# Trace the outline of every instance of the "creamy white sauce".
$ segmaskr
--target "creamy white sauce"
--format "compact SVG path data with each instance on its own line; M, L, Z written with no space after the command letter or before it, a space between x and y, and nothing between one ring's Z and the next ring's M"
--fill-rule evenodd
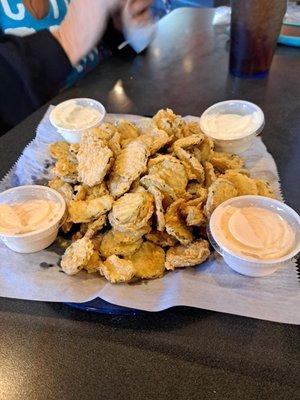
M80 105L74 100L63 103L55 108L52 113L52 119L55 124L59 127L64 129L75 130L79 130L87 128L92 126L98 122L102 115L99 110L90 106L84 106Z
M218 238L222 245L237 254L255 259L261 259L265 260L279 258L289 253L295 247L295 232L286 220L283 219L278 213L259 207L243 207L239 208L231 206L228 206L219 217L216 221L216 230Z
M37 200L30 200L14 204L0 204L0 233L9 234L21 234L41 229L49 224L57 215L59 211L59 205L52 201L35 199Z
M260 121L260 117L258 111L248 115L228 114L218 114L204 115L202 119L202 127L205 132L213 137L217 139L235 139L243 137L248 135L254 132L259 126Z

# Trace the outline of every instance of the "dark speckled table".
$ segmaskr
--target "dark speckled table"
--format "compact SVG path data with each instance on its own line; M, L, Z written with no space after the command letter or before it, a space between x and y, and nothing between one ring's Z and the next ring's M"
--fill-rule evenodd
M0 400L135 399L299 399L299 327L273 323L195 309L177 308L154 314L143 314L136 316L112 316L86 313L61 304L29 302L2 298L0 304ZM262 137L277 162L286 201L299 212L300 187L299 183L300 109L300 53L298 49L278 47L269 77L264 80L238 80L228 76L228 39L223 28L212 28L212 10L178 9L160 23L158 37L147 53L136 57L126 54L110 59L77 85L53 99L53 104L72 97L91 97L101 100L110 112L132 113L150 115L161 107L170 106L179 113L199 115L205 108L218 101L235 98L241 98L255 102L263 108L266 116L266 125ZM9 168L34 134L35 128L46 109L46 105L0 139L0 170L2 176Z

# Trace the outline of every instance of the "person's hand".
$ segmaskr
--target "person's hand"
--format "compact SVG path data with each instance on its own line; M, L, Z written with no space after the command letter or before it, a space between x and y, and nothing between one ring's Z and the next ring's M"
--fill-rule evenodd
M133 48L138 53L144 50L148 46L152 39L154 35L155 31L155 25L153 17L150 8L153 0L126 0L123 10L122 15L123 29L126 39Z
M72 0L69 6L67 14L58 29L52 32L55 37L61 45L66 53L72 65L75 66L84 57L90 52L99 41L105 30L107 22L107 19L112 12L119 7L123 0Z
M150 7L153 1L151 0L126 0L123 11L123 21L124 25L139 26L147 25L152 21L152 17Z

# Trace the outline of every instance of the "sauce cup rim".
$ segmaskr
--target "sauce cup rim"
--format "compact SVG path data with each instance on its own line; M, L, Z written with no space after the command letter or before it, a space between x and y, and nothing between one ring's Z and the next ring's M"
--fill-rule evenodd
M60 209L58 212L58 216L52 221L48 224L42 228L33 231L20 234L12 234L0 233L0 237L7 238L14 238L16 239L32 237L39 234L45 232L53 227L60 222L63 218L66 212L66 204L64 199L60 193L53 189L45 186L39 185L23 185L21 186L14 187L0 193L0 199L3 194L11 193L15 191L20 191L25 190L22 188L32 188L43 191L47 191L52 194L57 198L60 205ZM1 200L0 203L1 205Z
M217 240L216 236L213 231L212 226L212 222L221 209L237 201L251 201L264 200L264 208L269 209L273 209L270 207L266 207L266 203L272 204L276 206L281 207L285 213L290 214L294 218L298 225L300 230L300 217L296 211L286 204L278 200L262 196L256 195L245 195L243 196L239 196L229 199L222 203L215 209L210 217L209 222L207 226L207 231L208 235L217 245L221 250L238 259L242 261L246 261L253 264L253 266L258 268L262 265L266 265L282 263L291 259L295 256L300 252L300 242L296 243L294 248L288 253L284 256L278 258L274 258L265 260L261 259L256 259L249 257L241 255L232 250L225 246ZM214 247L213 243L210 244ZM217 249L214 250L218 251Z

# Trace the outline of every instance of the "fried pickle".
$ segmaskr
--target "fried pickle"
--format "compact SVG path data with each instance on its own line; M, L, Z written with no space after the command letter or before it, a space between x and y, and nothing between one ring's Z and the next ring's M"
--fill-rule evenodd
M134 267L135 271L134 275L138 278L143 279L152 279L162 277L165 269L165 254L164 250L160 247L150 242L144 242L139 248L129 259L132 263Z
M122 259L115 255L110 255L105 261L100 263L100 265L98 269L101 275L103 275L109 282L114 283L121 283L130 282L134 276L135 272L134 266L130 260Z
M236 197L238 193L234 185L229 181L223 178L218 178L208 189L208 196L206 204L204 208L206 216L210 216L216 207L223 202L233 197Z
M76 241L69 246L66 250L62 258L61 263L61 267L64 272L69 275L73 275L77 273L87 265L91 257L93 256L94 250L93 244L91 240L86 238L83 238Z
M127 232L138 230L146 225L151 217L154 211L153 198L146 190L142 192L128 193L124 195L114 202L112 209L109 215L109 221L113 228L120 231Z
M181 243L185 245L189 244L193 240L193 236L187 227L180 213L180 207L186 202L182 199L179 199L170 205L167 211L165 216L166 224L166 229L167 233L174 237Z
M102 215L106 213L111 210L112 205L113 201L112 196L106 195L99 198L83 201L73 201L75 200L70 201L68 209L69 215L68 220L77 223L83 223L90 222L98 218Z
M111 173L108 185L110 193L114 197L120 197L129 190L131 185L146 169L147 161L150 153L146 146L141 140L135 139L123 148L117 158L113 167L112 173Z
M90 132L86 132L82 135L82 139L80 143L80 147L77 155L78 163L78 178L80 182L87 186L91 187L102 183L113 162L113 153L103 140L97 139L90 135Z
M178 245L171 248L167 251L166 256L166 261L165 266L167 270L173 270L176 268L196 266L204 262L210 255L209 244L206 240L200 239L185 246L183 245Z
M115 235L115 230L111 229L105 233L102 239L100 246L100 252L102 256L106 258L114 254L120 256L124 257L128 257L132 255L140 247L142 243L142 239L138 239L137 241L130 243L124 243L119 240Z

